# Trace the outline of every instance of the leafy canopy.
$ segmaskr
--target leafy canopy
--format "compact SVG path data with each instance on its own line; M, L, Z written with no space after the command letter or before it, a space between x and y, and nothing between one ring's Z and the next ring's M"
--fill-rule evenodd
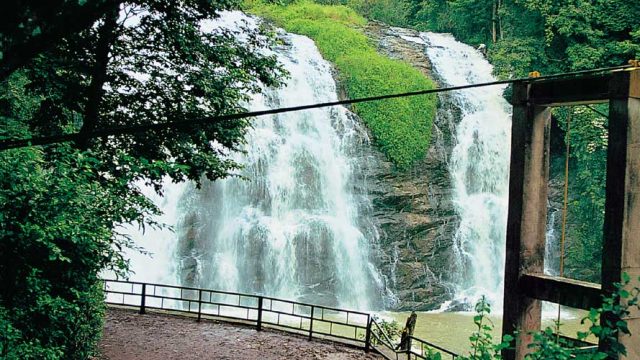
M100 271L110 268L123 275L128 267L121 250L134 245L120 231L123 224L136 223L142 226L160 226L151 219L159 210L143 196L138 184L145 182L161 193L163 181L215 179L226 176L239 166L226 156L241 147L249 120L216 122L178 131L172 129L98 139L85 137L74 143L9 150L0 154L0 357L10 359L85 359L93 353L102 327L103 299L99 278ZM0 140L92 131L121 125L150 124L212 116L242 111L244 101L262 86L277 86L284 72L272 56L265 56L261 49L272 42L260 29L245 29L240 39L234 30L207 31L222 11L238 6L236 1L159 0L117 1L57 1L11 9L12 22L3 23L0 43L2 74L0 85ZM36 44L37 54L17 51L30 44ZM63 21L81 13L87 16L77 22ZM44 38L54 41L44 45L35 40Z

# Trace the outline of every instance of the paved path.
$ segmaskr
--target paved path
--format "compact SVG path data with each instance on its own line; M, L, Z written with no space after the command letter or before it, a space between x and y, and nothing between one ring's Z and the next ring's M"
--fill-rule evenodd
M350 347L318 340L310 341L303 337L266 329L258 333L253 327L205 321L198 323L194 319L168 315L152 314L140 315L133 311L117 309L109 309L106 317L103 338L100 344L101 355L98 360L161 360L178 359L182 360L225 359L258 359L262 360L283 359L321 359L342 360L361 359L372 360L382 358Z

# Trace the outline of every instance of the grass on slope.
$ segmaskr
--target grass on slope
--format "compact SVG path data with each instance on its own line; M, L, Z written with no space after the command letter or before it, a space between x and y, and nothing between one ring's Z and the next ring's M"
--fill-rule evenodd
M406 92L434 88L434 83L422 73L405 62L390 59L378 53L358 26L365 25L366 20L347 7L321 5L305 0L296 1L288 5L267 4L261 0L246 0L245 4L248 11L272 21L289 32L305 35L313 39L325 59L335 64L340 74L339 80L345 87L349 97L354 98ZM436 97L431 95L417 97L394 99L356 104L352 108L363 120L372 132L376 143L393 163L401 170L408 169L417 161L424 157L430 142L431 129L436 107Z

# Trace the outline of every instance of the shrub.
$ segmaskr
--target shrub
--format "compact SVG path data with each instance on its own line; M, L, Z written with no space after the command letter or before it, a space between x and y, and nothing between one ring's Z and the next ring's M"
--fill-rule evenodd
M600 360L610 358L618 358L618 355L627 355L626 350L623 344L618 341L618 334L631 335L625 320L629 316L633 308L639 309L640 288L636 287L628 291L630 277L624 274L621 284L614 284L617 290L610 296L603 299L601 308L591 309L586 317L581 321L590 325L588 330L577 334L578 340L584 340L593 335L610 348L606 352L596 351L592 353L580 353L556 335L554 329L549 327L541 331L532 333L534 342L528 346L534 351L524 357L528 360ZM492 325L487 317L490 312L490 307L483 296L476 305L476 315L473 320L479 329L470 336L472 353L467 356L460 356L460 360L502 360L501 350L507 348L514 338L507 334L500 344L494 344L491 337ZM439 359L439 355L429 358L433 360ZM556 324L557 332L561 324ZM604 318L602 324L600 318Z

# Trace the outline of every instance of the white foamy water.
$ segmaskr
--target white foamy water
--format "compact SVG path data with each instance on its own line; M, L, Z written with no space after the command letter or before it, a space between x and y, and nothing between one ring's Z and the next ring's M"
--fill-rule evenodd
M502 299L508 193L508 174L510 155L510 133L511 123L510 106L503 97L504 86L492 86L452 92L453 100L462 113L455 131L455 143L449 165L453 183L455 208L460 218L460 224L454 238L458 272L455 278L456 300L473 304L481 296L485 294L495 309L501 308ZM492 74L492 67L479 51L455 40L450 34L422 33L421 37L427 43L426 51L434 69L444 86L455 86L496 81Z
M234 178L205 183L199 190L190 185L166 184L167 197L156 201L165 214L161 220L175 226L177 232L143 233L132 230L131 235L142 245L157 255L152 259L136 255L132 262L137 280L149 280L223 290L265 294L271 296L360 309L369 309L381 306L385 285L371 259L370 250L376 236L375 230L364 227L359 219L359 209L370 206L366 197L354 194L354 172L358 165L357 149L367 136L343 106L256 118L252 122L253 126L246 138L245 153L233 155L245 168L238 174L246 179ZM254 96L248 107L251 111L338 100L330 64L323 59L312 41L302 36L283 34L284 44L274 51L291 75L283 89L266 89L263 95ZM236 12L223 14L222 18L213 23L205 24L206 28L256 26L256 21ZM152 243L159 238L161 243Z
M153 219L160 223L169 226L168 228L155 228L147 227L143 229L132 225L127 226L123 231L131 236L137 246L143 248L145 253L127 248L126 256L129 258L132 272L131 279L144 282L170 284L178 284L173 258L176 246L176 236L172 230L176 227L180 219L181 213L179 202L186 186L185 184L172 184L164 187L164 196L159 195L150 187L145 187L143 183L137 184L146 196L154 202L163 211L162 215ZM168 179L165 183L171 183Z

